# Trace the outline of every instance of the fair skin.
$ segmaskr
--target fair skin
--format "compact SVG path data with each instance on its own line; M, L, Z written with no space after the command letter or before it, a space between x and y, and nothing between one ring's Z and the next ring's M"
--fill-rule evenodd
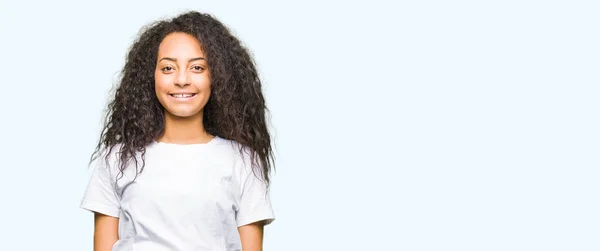
M215 137L207 132L203 125L203 109L210 97L210 75L205 57L198 40L192 36L184 33L172 33L165 37L159 48L155 73L155 89L158 100L165 109L165 132L157 141L178 144L190 144L207 143ZM110 251L118 238L118 218L96 213L95 217L94 244L94 251ZM238 227L243 251L262 251L263 241L263 222L257 222Z

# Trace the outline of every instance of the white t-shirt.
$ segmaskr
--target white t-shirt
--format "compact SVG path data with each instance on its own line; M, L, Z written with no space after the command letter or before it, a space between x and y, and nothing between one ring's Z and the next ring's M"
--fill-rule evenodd
M133 163L125 170L124 176L117 180L118 168L115 154L119 147L114 148L110 156L108 169L102 156L95 161L96 165L82 201L81 208L119 218L119 239L113 247L112 251L172 251L176 250L213 251L225 251L242 250L237 227L262 220L268 225L275 219L268 191L264 182L255 176L262 177L260 172L252 172L250 158L247 153L241 155L236 142L216 137L208 143L183 145L155 142L146 147L145 168L132 183L136 172Z

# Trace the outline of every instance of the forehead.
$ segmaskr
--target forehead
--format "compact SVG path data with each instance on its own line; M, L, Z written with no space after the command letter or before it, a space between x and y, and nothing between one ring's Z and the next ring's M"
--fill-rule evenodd
M173 56L177 55L182 56L187 58L194 57L203 56L202 48L198 40L193 36L186 33L176 32L168 35L162 40L159 46L158 54L165 56Z

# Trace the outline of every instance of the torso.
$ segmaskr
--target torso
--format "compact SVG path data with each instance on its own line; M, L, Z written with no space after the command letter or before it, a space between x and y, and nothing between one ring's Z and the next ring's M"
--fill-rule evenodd
M207 144L181 145L155 142L146 148L144 169L132 183L136 171L133 166L129 167L122 178L118 180L116 189L121 205L119 228L119 242L115 243L114 251L137 250L149 251L174 250L241 250L235 217L240 184L238 176L242 160L232 142L217 137Z

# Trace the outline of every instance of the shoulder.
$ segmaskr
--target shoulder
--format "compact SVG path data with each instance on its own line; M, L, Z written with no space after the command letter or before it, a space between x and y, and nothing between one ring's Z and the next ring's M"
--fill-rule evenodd
M91 164L94 168L98 169L100 168L108 170L111 173L116 173L121 160L120 155L122 144L117 144L110 147L104 147L98 150Z
M216 137L212 143L214 147L216 156L223 159L227 159L231 162L238 173L243 174L252 171L252 159L251 157L252 153L250 148L244 146L238 142L220 137Z
M216 136L211 143L216 151L221 154L226 154L235 159L236 160L244 160L249 158L250 154L250 149L237 142L233 140L223 138Z

